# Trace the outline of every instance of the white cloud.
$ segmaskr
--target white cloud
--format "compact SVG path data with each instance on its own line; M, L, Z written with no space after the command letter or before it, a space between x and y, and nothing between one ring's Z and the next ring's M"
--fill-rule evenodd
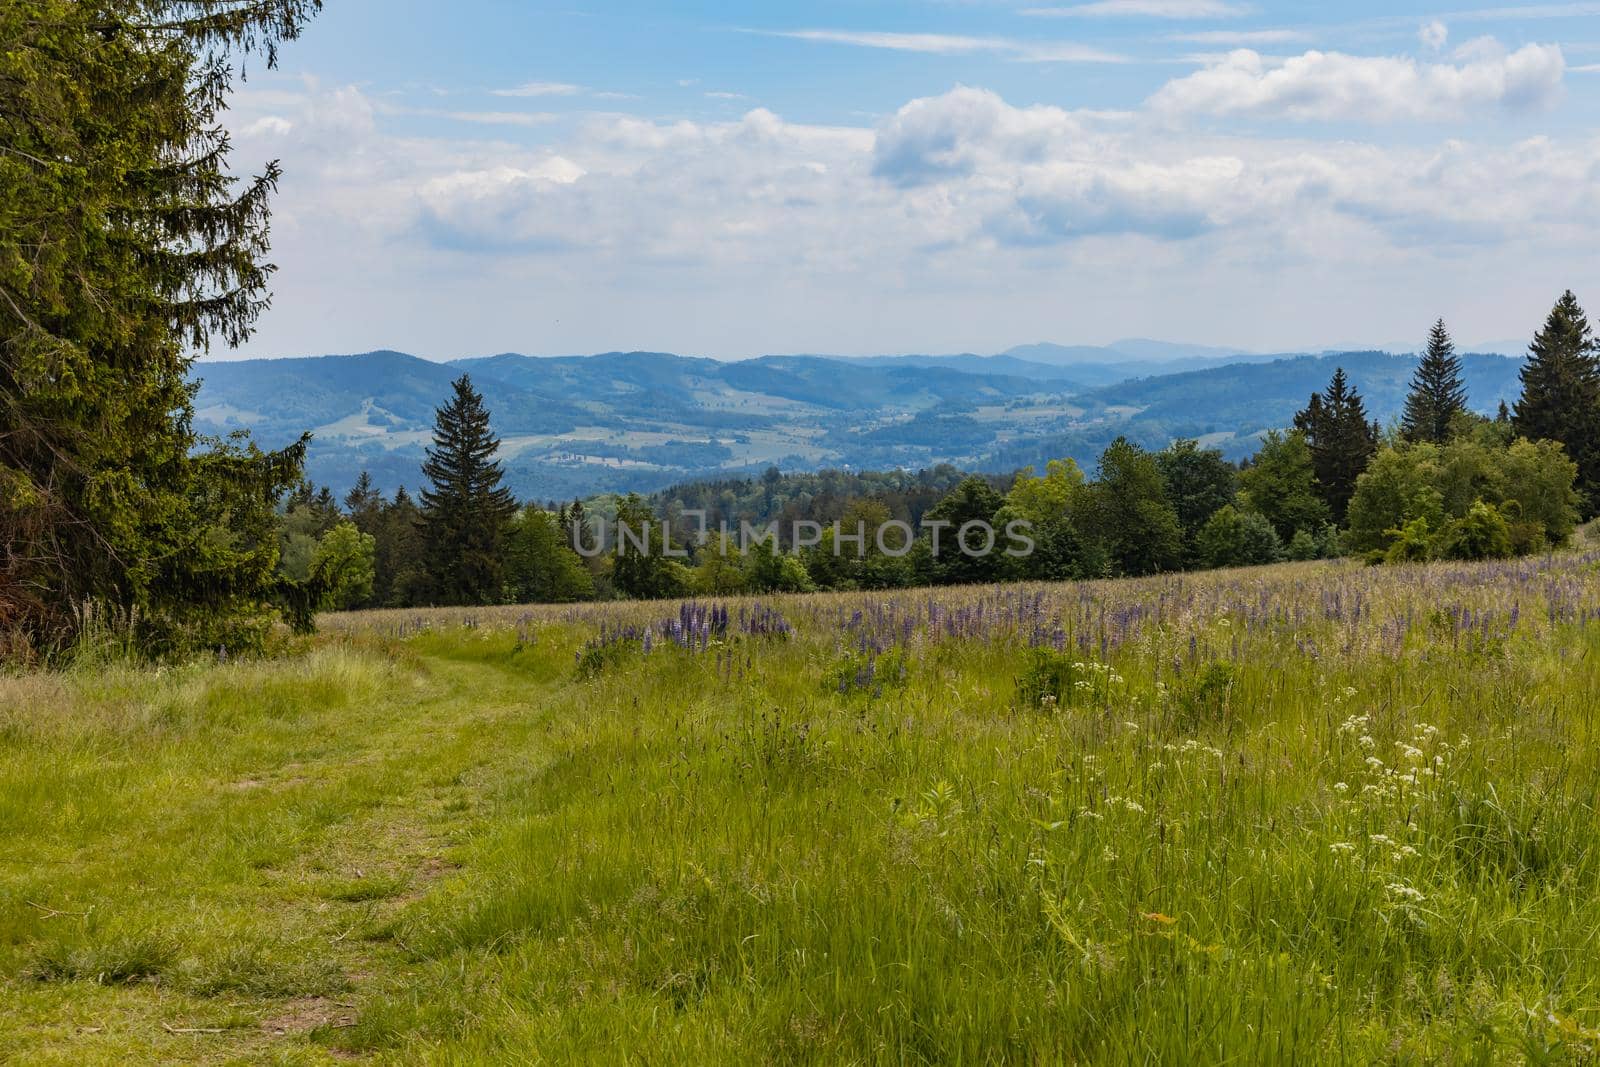
M1302 31L1287 29L1265 29L1249 31L1208 31L1172 34L1167 39L1181 42L1228 47L1247 47L1251 46L1302 42L1309 39L1309 34Z
M937 55L999 54L1020 62L1125 63L1125 58L1099 49L1071 42L1034 42L1002 38L936 34L818 30L754 31L766 35L806 41Z
M422 116L446 119L452 121L483 125L498 125L532 127L548 124L556 120L557 116L552 113L503 112L497 111L449 111L425 109L407 112Z
M268 115L257 119L245 126L242 132L247 137L287 136L293 129L293 123L289 120L280 116Z
M516 142L522 131L461 125L445 136L411 137L358 89L311 86L295 93L246 91L235 114L240 164L281 157L287 172L273 219L278 298L255 354L290 354L388 345L447 356L504 350L571 351L640 346L736 355L768 350L986 349L1015 336L1122 335L1135 315L1153 331L1271 347L1332 337L1357 305L1377 333L1402 331L1418 302L1479 308L1545 302L1592 258L1589 237L1600 225L1600 141L1535 139L1502 146L1453 141L1422 147L1186 132L1160 115L1105 115L1046 106L1018 107L986 89L962 88L909 102L872 129L804 125L758 108L730 122L658 121L620 115L590 115L543 146ZM1462 327L1487 337L1513 334L1520 322L1468 316ZM1343 303L1318 300L1335 288Z
M1436 19L1423 24L1419 31L1419 40L1423 47L1432 52L1440 52L1448 42L1449 32L1447 25L1441 21Z
M1247 115L1305 120L1376 122L1446 120L1485 110L1529 110L1548 106L1560 98L1566 64L1559 46L1529 45L1509 54L1494 42L1477 42L1457 53L1459 64L1431 64L1400 57L1363 57L1315 51L1275 63L1250 50L1238 50L1194 74L1169 82L1149 100L1155 110L1171 114Z
M1251 7L1222 0L1099 0L1095 2L1066 6L1029 8L1022 10L1021 14L1040 17L1148 17L1174 19L1192 19L1237 17L1250 13Z
M585 90L580 86L566 83L546 82L530 82L519 86L491 91L493 95L504 97L523 98L554 96L572 96L582 94Z

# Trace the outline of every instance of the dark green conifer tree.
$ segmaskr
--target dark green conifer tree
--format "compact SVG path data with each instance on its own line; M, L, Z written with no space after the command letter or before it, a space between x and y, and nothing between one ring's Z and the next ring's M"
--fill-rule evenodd
M1377 450L1378 436L1374 424L1369 421L1362 397L1349 383L1343 369L1338 367L1326 392L1313 394L1306 409L1296 415L1295 428L1301 432L1310 451L1317 490L1334 521L1342 525L1359 476L1365 472ZM1315 535L1316 530L1306 528L1305 533ZM1287 532L1291 539L1296 529Z
M353 487L346 495L344 501L345 510L361 532L375 535L380 521L384 502L382 495L375 488L370 474L366 471L362 471Z
M1548 440L1562 443L1579 469L1578 487L1587 497L1585 516L1592 516L1600 502L1600 361L1590 325L1574 294L1569 290L1559 299L1530 347L1529 357L1521 373L1523 392L1515 407L1514 424L1518 435L1534 440Z
M269 198L280 176L275 163L241 184L234 176L223 113L239 54L255 49L272 65L279 42L297 36L319 0L9 0L0 6L0 637L36 646L71 640L76 607L90 599L113 605L137 620L135 639L153 652L248 644L263 634L277 561L276 504L299 476L305 445L265 454L241 440L204 441L192 431L192 361L216 339L233 346L248 337L267 300Z
M1445 323L1441 318L1432 328L1427 348L1413 377L1402 420L1402 432L1407 441L1444 443L1450 436L1452 422L1467 409L1467 392L1462 380L1462 365Z
M422 469L431 486L422 491L422 524L426 558L436 604L473 605L499 602L505 595L502 553L506 532L518 508L508 489L502 486L503 471L495 458L500 443L491 432L490 415L467 374L453 382L453 395L444 407L437 409L433 444Z

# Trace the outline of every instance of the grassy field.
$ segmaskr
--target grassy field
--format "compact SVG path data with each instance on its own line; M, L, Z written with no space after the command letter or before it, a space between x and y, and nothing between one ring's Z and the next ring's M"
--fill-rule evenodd
M1380 570L1320 564L1129 583L831 596L693 606L631 605L343 616L284 659L151 670L117 666L0 679L0 1056L19 1062L413 1063L1594 1062L1600 1037L1600 556L1569 555L1511 564Z

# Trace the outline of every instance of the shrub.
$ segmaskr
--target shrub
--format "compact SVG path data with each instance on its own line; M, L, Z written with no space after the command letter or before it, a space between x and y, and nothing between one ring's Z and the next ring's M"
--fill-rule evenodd
M1452 560L1478 560L1507 558L1513 554L1514 542L1511 530L1499 509L1480 500L1472 505L1466 516L1449 523L1440 534L1438 552L1440 558Z
M1304 530L1298 530L1285 551L1285 557L1289 560L1297 562L1311 561L1319 558L1319 549L1316 541L1311 534Z
M1382 554L1383 562L1393 564L1411 562L1426 562L1433 557L1433 539L1426 519L1419 517L1408 522L1401 528L1389 531L1393 543Z
M1217 661L1208 664L1203 671L1189 679L1179 689L1177 697L1177 712L1180 726L1191 729L1200 726L1219 724L1226 720L1237 681L1237 668L1231 662Z
M1202 561L1208 566L1217 568L1262 565L1278 562L1283 556L1282 544L1272 523L1262 515L1252 512L1241 512L1229 504L1212 516L1201 530L1197 538L1197 550Z

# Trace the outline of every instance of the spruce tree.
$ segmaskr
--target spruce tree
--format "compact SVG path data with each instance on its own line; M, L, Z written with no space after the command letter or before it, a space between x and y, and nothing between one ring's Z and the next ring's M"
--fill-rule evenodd
M384 502L382 495L375 488L370 474L364 470L360 474L356 483L344 498L344 506L351 519L363 533L373 534L380 520Z
M422 469L431 485L421 493L425 555L433 585L433 599L440 604L471 605L499 602L504 594L502 551L507 530L517 508L509 490L502 486L503 471L494 458L500 445L490 430L490 414L465 373L453 383L453 395L445 406L437 410L433 444Z
M37 646L71 640L75 607L90 599L118 607L138 621L135 637L154 652L259 640L276 564L275 506L303 464L304 444L267 454L239 441L207 442L192 431L192 363L215 340L232 345L246 339L266 302L269 198L280 175L275 163L241 184L234 176L222 114L240 53L256 49L272 65L279 42L297 36L318 0L9 0L0 6L0 367L0 630Z
M1402 420L1402 432L1407 441L1441 443L1448 441L1452 422L1457 415L1467 410L1467 393L1462 380L1462 366L1444 321L1440 319L1432 328L1428 345L1412 381Z
M1600 498L1600 362L1588 318L1570 289L1559 299L1530 347L1529 355L1521 373L1523 392L1515 407L1514 423L1517 434L1532 440L1548 440L1561 443L1579 468L1578 488L1587 496L1586 516L1592 516Z
M1306 409L1296 415L1295 426L1304 436L1311 455L1317 490L1334 521L1342 526L1358 479L1367 468L1377 450L1378 436L1373 423L1369 422L1363 399L1350 384L1342 368L1337 368L1326 393L1313 394ZM1314 535L1316 530L1304 530Z

